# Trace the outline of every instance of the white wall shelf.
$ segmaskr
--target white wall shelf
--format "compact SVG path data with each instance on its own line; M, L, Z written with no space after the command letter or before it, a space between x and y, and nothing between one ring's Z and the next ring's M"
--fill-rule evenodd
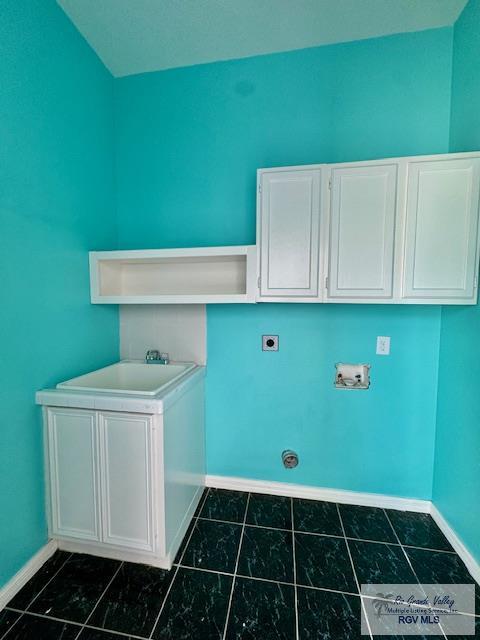
M256 290L256 246L220 247L90 252L91 303L135 304L249 303L255 302Z

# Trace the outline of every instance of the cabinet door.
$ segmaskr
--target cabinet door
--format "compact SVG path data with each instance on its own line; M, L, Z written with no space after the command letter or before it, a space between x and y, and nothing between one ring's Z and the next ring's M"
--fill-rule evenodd
M477 238L480 162L479 157L409 163L408 168L406 231L405 238L405 258L403 288L403 298L421 298L457 302L461 299L469 301L475 298L477 270Z
M378 165L351 166L342 168L332 169L331 188L331 214L328 294L329 298L360 298L371 299L392 297L393 276L394 239L397 193L397 164L382 164Z
M154 551L152 460L152 418L148 416L116 413L101 413L100 418L100 436L103 508L103 542L125 547L149 551Z
M306 298L318 297L319 255L319 239L321 170L294 170L288 171L269 171L260 173L260 191L260 297L268 299L277 297Z
M48 463L50 479L50 497L51 531L53 535L72 537L90 540L100 540L97 468L97 435L95 413L84 410L57 409L51 408L47 412L48 448Z

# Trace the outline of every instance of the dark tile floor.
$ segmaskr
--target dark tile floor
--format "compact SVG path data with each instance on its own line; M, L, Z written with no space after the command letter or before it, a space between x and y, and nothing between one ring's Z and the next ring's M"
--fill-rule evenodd
M210 489L205 494L170 572L150 567L58 551L0 613L0 640L121 640L127 638L162 640L352 640L361 639L359 584L364 582L383 583L456 583L473 582L466 569L430 516L414 513ZM476 617L476 637L480 639L480 617ZM480 591L477 591L477 610L480 614ZM473 637L450 636L459 640Z

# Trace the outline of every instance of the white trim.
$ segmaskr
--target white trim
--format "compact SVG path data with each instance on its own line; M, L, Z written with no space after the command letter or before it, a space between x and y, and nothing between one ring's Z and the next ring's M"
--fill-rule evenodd
M480 584L480 565L445 518L433 503L431 505L430 514L449 542L465 564L472 577Z
M89 540L80 540L76 539L58 538L58 549L73 553L80 553L105 558L134 563L143 564L169 570L171 567L171 559L167 556L161 556L145 551L141 551L131 550L110 544L97 543Z
M207 475L205 481L206 487L211 487L232 490L237 490L276 495L357 505L368 506L426 513L430 512L430 501L425 500L351 491L280 482L256 480L243 478Z
M58 547L57 540L51 540L46 544L0 589L0 612L8 603L23 587L56 551Z

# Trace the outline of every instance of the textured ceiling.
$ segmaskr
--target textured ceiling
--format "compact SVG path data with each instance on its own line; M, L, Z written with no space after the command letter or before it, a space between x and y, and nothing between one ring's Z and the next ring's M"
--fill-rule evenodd
M303 48L452 25L466 4L466 0L57 0L60 5L112 73L119 76Z

